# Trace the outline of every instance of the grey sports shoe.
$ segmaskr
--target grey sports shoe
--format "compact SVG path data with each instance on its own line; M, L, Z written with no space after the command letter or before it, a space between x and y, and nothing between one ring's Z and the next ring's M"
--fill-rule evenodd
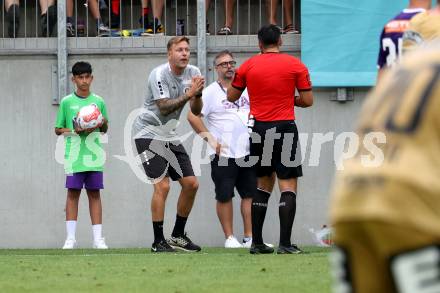
M201 251L201 247L193 243L190 239L185 233L184 235L176 237L171 236L167 241L170 246L175 249L179 249L188 252L197 252Z
M161 240L161 241L157 243L153 243L151 248L151 252L156 253L171 252L175 252L175 249L174 249L168 244L166 240Z

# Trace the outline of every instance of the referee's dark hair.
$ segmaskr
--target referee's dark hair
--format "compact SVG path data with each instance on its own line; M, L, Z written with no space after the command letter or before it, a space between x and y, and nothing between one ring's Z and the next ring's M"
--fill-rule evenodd
M280 28L275 25L272 24L261 27L258 33L258 38L260 42L265 48L270 46L277 45L279 41L281 34Z

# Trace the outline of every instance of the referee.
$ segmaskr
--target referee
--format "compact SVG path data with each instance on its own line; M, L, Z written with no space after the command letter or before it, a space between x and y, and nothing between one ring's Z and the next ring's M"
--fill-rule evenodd
M252 206L252 222L253 242L250 250L251 254L268 253L273 253L273 249L264 244L262 236L262 230L267 208L268 201L275 183L275 174L278 179L278 183L281 194L279 205L280 231L280 239L277 254L293 254L302 252L296 245L291 243L291 233L296 211L297 178L302 176L302 166L293 162L300 161L299 154L297 159L298 139L298 132L295 122L294 106L301 107L310 107L313 103L313 94L308 70L300 60L292 56L280 52L280 47L282 43L280 29L274 25L269 25L261 28L258 33L259 45L261 54L252 57L243 63L237 71L231 86L228 90L227 97L229 101L233 102L240 98L243 91L247 88L250 100L250 112L249 125L252 129L250 152L251 157L259 157L256 166L258 181L258 191L253 199ZM299 91L299 96L295 98L295 89Z

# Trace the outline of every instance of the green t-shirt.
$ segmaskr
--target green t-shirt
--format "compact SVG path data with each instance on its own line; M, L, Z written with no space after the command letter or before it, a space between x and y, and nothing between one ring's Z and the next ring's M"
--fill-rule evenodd
M65 161L64 166L66 174L89 171L103 171L103 166L106 158L105 153L100 144L100 133L98 129L89 134L83 133L80 135L75 134L70 136L65 136ZM73 120L82 107L89 105L93 103L97 105L103 116L108 121L107 111L103 98L91 92L87 98L78 97L74 92L62 99L59 107L55 128L65 128L74 129Z

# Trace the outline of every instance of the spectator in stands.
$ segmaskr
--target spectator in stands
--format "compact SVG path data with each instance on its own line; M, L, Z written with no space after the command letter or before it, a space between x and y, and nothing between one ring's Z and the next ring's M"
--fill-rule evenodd
M152 0L153 20L153 24L152 22L151 27L146 28L146 34L155 35L163 35L165 30L164 27L161 22L164 6L164 0Z
M234 12L235 0L224 0L225 12L225 23L223 27L216 33L219 35L233 35L232 28L234 20ZM208 9L210 5L211 0L206 0L206 14L208 11ZM209 24L207 24L207 32L209 35Z
M121 8L121 0L109 0L110 2L110 19L109 23L111 28L120 28L121 26L120 10ZM150 24L148 17L149 9L148 4L148 0L141 0L141 16L139 20L139 22L144 29L147 29L151 27Z
M402 11L385 25L380 38L380 49L377 63L378 73L377 81L379 81L384 69L393 66L400 57L402 50L402 37L405 31L408 27L411 19L416 15L430 8L431 2L430 0L411 0L407 8Z
M294 28L293 23L293 7L292 0L280 0L282 1L284 17L284 23L287 24L283 27L285 28L280 27L282 33L287 34L294 34L299 32ZM266 4L268 8L268 14L269 24L277 25L276 15L278 3L278 0L266 0Z
M20 21L20 19L19 0L5 0L6 20L7 18L8 26L8 37L13 38L17 37L19 29Z
M98 5L98 0L86 0L86 6L89 7L93 18L95 18L98 35L102 35L109 34L110 30L102 21ZM67 17L66 30L68 37L73 37L76 35L74 22L73 20L74 4L73 0L66 0L66 13Z
M54 29L55 25L57 22L57 8L55 4L55 0L40 0L41 18L40 18L42 33L43 36L52 36Z

